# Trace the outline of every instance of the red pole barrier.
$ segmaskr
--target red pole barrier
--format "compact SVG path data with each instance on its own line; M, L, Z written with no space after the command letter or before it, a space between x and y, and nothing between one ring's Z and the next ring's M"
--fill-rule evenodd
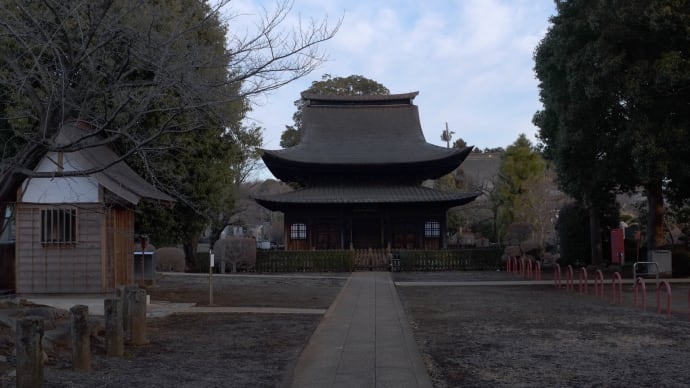
M612 291L613 297L611 302L616 303L616 290L618 293L618 303L622 305L622 280L621 276L619 272L614 272L613 276L612 277ZM615 288L617 284L618 288Z
M665 289L667 294L667 301L666 314L669 315L671 314L671 287L667 280L665 280L661 282L657 288L657 313L661 313L661 306L660 302L662 290L663 285Z
M567 267L566 278L566 289L573 290L574 290L573 281L573 269L571 265L568 265Z
M554 276L554 283L556 288L561 288L561 270L560 266L557 262L555 265ZM690 291L689 293L689 311L690 309Z
M536 264L536 280L542 280L542 272L541 261L537 261Z
M588 292L588 278L587 271L585 267L581 267L579 273L579 292L582 293L587 294Z
M646 308L646 288L644 279L642 277L638 277L635 282L634 291L634 306L637 307L638 305L637 300L638 302L638 291L641 287L642 291L642 309L645 310Z
M533 264L531 259L528 259L526 260L527 264L527 271L526 276L528 279L532 279L533 275Z
M525 260L524 256L523 256L521 257L520 258L520 263L519 261L520 267L520 276L522 276L524 277L526 269Z
M595 294L597 297L604 298L604 279L603 272L599 269L598 268L595 272L594 282Z

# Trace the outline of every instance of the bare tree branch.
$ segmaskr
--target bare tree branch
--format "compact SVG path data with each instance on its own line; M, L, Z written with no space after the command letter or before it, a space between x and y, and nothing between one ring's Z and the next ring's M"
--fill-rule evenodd
M253 33L232 30L234 20L243 15L233 14L228 0L211 5L188 0L178 0L163 8L142 0L78 0L72 1L48 0L32 3L15 0L0 3L0 137L6 146L2 148L0 167L0 204L11 202L21 181L27 177L42 177L46 174L32 171L40 158L48 151L73 151L85 145L81 142L57 145L53 140L65 121L80 120L89 123L93 133L104 137L98 144L116 142L125 148L120 159L136 155L142 159L157 147L154 143L165 137L213 126L228 127L237 120L237 111L247 112L250 98L278 88L310 73L327 58L320 46L338 31L340 20L330 27L327 18L290 28L286 25L293 2L280 0L274 9L260 15ZM65 176L94 173L98 170L63 172ZM144 161L155 177L154 164Z

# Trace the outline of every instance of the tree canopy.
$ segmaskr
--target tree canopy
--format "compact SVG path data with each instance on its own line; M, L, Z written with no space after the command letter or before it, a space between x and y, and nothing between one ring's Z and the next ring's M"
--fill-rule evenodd
M540 94L544 109L535 115L534 122L540 129L540 138L545 146L545 155L555 162L560 187L594 212L605 207L612 199L613 193L641 186L645 189L648 201L647 246L652 249L665 244L663 227L664 193L674 194L676 198L687 198L690 193L687 185L689 172L687 158L683 157L684 145L678 140L688 138L690 127L690 35L686 32L690 21L690 2L671 0L648 1L642 0L610 0L598 2L572 0L557 2L557 14L552 18L549 30L535 52L535 70L540 83Z
M292 31L281 28L291 7L288 1L279 2L275 10L261 15L254 33L245 30L231 31L234 16L227 0L212 3L193 0L124 1L93 0L25 2L3 1L0 6L0 139L4 145L0 165L0 211L13 201L19 184L25 177L40 176L33 169L38 160L49 150L73 150L74 146L57 147L52 140L66 120L80 120L89 124L92 136L98 136L119 150L123 159L138 158L133 162L153 183L162 185L167 181L156 158L166 151L176 151L203 132L205 139L221 139L226 129L235 127L247 111L250 97L279 87L311 72L325 57L318 44L331 38L339 26L329 27L326 19L303 25L304 29ZM77 171L69 174L76 175L87 173Z
M543 175L546 168L545 161L525 135L521 134L515 142L506 148L506 152L501 155L496 193L501 204L499 217L500 230L504 230L511 223L517 221L534 222L532 211L529 198L532 188Z
M390 94L389 89L377 82L360 75L351 75L347 77L333 77L329 74L324 74L320 81L313 81L310 87L302 92L308 94L347 95L386 95ZM293 116L293 125L286 125L286 129L281 136L280 146L286 148L297 145L300 139L300 131L302 127L302 114L303 100L299 99L294 102L297 109Z

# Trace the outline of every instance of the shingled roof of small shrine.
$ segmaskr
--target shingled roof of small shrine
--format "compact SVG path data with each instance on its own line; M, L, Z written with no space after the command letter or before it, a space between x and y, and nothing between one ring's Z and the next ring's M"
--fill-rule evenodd
M168 203L176 202L172 197L164 193L140 176L130 167L110 148L104 144L99 144L101 139L92 132L87 124L77 121L70 121L63 125L56 139L56 143L63 146L71 145L79 149L74 152L76 157L84 161L85 168L104 169L91 175L104 187L119 197L135 205L143 199L162 201Z

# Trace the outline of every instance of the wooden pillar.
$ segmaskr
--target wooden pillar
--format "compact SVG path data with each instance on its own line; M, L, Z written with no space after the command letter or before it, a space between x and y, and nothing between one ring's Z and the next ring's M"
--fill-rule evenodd
M146 290L138 288L129 294L130 297L128 302L129 304L131 343L134 345L143 345L147 343L146 334Z
M439 217L440 229L440 248L442 249L446 249L447 247L447 230L445 213L441 213Z
M123 339L129 338L131 331L131 322L129 302L132 297L130 294L140 288L136 285L124 285L126 286L121 286L116 289L116 297L122 300L122 317L123 335Z
M345 244L345 229L344 212L343 208L340 208L339 213L339 221L340 249L342 250L346 249Z
M124 353L124 341L123 318L123 306L122 299L118 298L110 298L104 300L105 330L105 340L106 356L122 356Z
M38 317L26 317L17 321L16 326L16 339L15 343L16 351L16 384L17 388L28 388L43 387L44 381L42 340L44 333L44 323L42 319Z
M70 327L72 351L72 355L73 369L78 370L91 370L90 330L88 323L88 306L84 305L75 305L70 310Z

